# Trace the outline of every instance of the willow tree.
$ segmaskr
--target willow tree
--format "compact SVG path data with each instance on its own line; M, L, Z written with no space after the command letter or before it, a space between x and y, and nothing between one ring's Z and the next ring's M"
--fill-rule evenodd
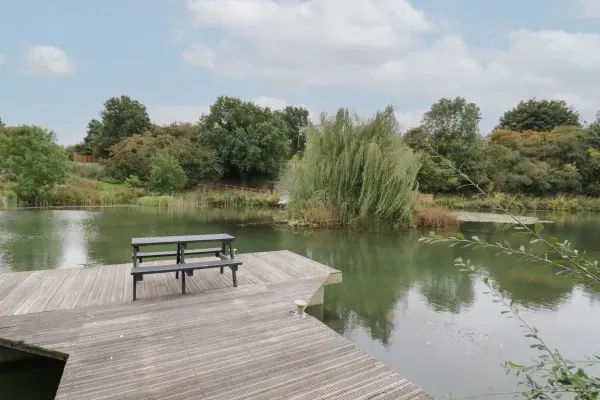
M421 164L420 157L401 141L393 108L389 107L368 120L350 114L347 109L340 109L334 117L322 116L320 124L309 127L307 145L303 157L292 159L290 173L290 192L292 203L290 209L293 214L294 203L323 205L334 213L342 225L350 225L360 223L370 223L407 226L411 223L414 197L416 190L416 177ZM302 215L291 215L291 217L301 219Z

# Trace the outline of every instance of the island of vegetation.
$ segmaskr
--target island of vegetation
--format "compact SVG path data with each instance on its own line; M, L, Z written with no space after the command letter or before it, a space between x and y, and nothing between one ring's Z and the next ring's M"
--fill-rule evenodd
M461 97L440 99L423 115L421 126L400 132L393 108L388 108L367 119L344 109L311 122L307 108L297 107L273 110L237 98L220 97L196 123L175 123L165 126L153 124L144 104L127 96L107 99L97 119L91 119L82 143L64 148L58 144L54 132L38 126L6 126L0 121L0 207L126 205L201 208L213 206L278 207L281 194L287 199L288 221L292 225L315 226L395 227L418 226L442 227L455 224L457 219L448 210L494 211L499 205L512 210L600 211L600 116L590 124L582 122L579 113L563 101L531 99L520 103L503 115L494 129L485 136L480 130L481 113L478 106ZM214 182L250 188L254 190L214 190ZM465 174L492 197L479 196L476 188L464 179ZM419 193L434 194L434 202L419 201ZM77 162L84 155L96 163L84 164Z

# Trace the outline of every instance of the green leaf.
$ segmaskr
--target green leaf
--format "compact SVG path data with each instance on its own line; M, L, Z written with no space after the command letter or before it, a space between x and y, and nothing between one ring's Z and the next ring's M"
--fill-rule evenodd
M484 283L487 284L488 284L489 279L487 278L489 277L484 277L483 280Z
M464 235L461 233L459 231L456 235L456 237L460 240L464 240Z
M534 229L535 233L539 235L543 230L544 228L542 224L541 223L537 223L534 225Z

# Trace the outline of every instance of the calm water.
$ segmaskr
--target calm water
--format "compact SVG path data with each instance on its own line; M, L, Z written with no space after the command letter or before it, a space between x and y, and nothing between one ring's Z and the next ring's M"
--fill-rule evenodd
M504 289L521 305L521 314L540 330L547 343L573 358L582 359L585 354L600 353L599 293L574 285L568 278L555 276L551 270L528 264L518 266L515 259L480 250L473 252L442 246L423 245L417 241L422 232L411 230L389 235L327 231L307 231L253 224L262 213L239 213L220 210L199 213L116 208L101 210L57 210L0 212L0 270L11 271L56 268L74 268L91 263L111 264L130 261L130 238L137 236L227 232L236 236L237 252L246 252L288 249L343 271L343 284L327 287L324 317L328 325L435 396L442 397L450 391L457 396L463 396L516 390L516 379L506 375L500 365L505 360L526 361L533 353L514 320L504 318L481 282L457 271L453 264L455 258L461 256L487 268ZM551 215L546 217L557 223L547 226L545 232L570 240L580 249L587 249L592 259L600 259L600 215ZM469 223L460 226L463 233L495 241L506 239L510 234L492 224Z

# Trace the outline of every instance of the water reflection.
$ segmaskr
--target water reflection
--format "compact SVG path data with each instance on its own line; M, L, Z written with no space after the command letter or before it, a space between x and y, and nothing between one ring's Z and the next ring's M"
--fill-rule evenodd
M261 225L259 222L277 217L279 212L252 211L241 213L228 210L213 210L203 213L118 208L105 210L0 212L0 268L16 271L51 268L77 267L84 263L112 264L130 261L130 238L140 236L228 232L236 236L236 248L241 252L288 249L343 271L343 284L327 287L325 308L318 311L327 324L438 397L451 390L458 395L470 395L495 390L515 390L515 381L510 377L505 377L499 364L506 359L527 361L529 345L513 322L500 317L498 306L483 294L485 288L481 282L457 271L453 264L455 257L471 258L472 262L486 268L503 289L523 308L523 314L544 332L550 344L578 358L597 349L595 337L600 327L591 316L600 309L600 294L575 284L550 268L519 264L514 258L483 250L472 251L439 245L433 246L419 243L417 238L426 233L413 230L390 234L374 234L339 231L308 231ZM600 246L597 242L600 220L599 215L572 216L545 217L558 222L546 226L545 233L571 240L578 248L585 248L592 259L600 259ZM520 241L498 225L469 223L460 226L464 235L476 235L490 242ZM577 326L578 339L575 343L571 326Z

